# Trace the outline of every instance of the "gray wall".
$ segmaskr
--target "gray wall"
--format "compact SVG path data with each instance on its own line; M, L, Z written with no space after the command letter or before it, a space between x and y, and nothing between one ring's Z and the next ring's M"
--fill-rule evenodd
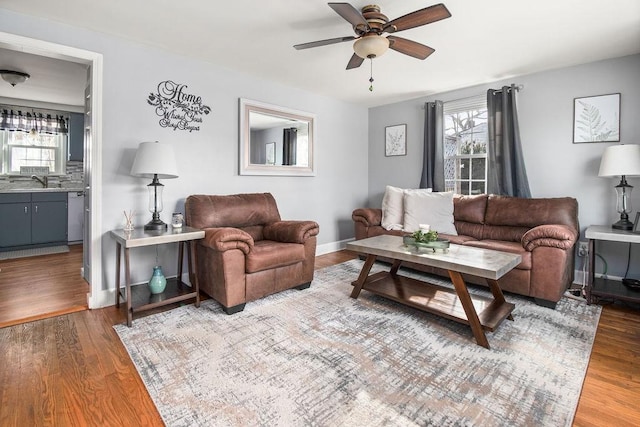
M496 88L513 83L525 85L518 95L518 108L526 167L533 197L575 197L579 203L579 217L584 240L584 229L591 224L611 224L619 218L615 208L615 192L613 188L620 179L597 177L602 151L613 143L572 144L573 98L621 92L621 144L640 144L640 54L577 66L533 74L389 105L369 109L369 206L380 207L385 185L389 184L405 188L418 186L421 175L424 102L436 99L448 101L485 93L488 88ZM407 123L407 157L384 157L384 126ZM603 244L599 252L607 261L610 275L623 276L626 265L627 244ZM630 216L635 219L635 211L640 210L640 178L631 177L627 181L636 188L632 195L634 213ZM635 248L629 276L640 277L640 250ZM597 271L603 271L601 262L597 262Z
M353 237L351 211L367 202L367 163L357 161L367 150L367 109L270 82L204 62L101 34L0 9L1 31L101 53L104 57L103 146L101 157L103 169L102 214L104 289L114 288L115 243L107 235L109 230L123 227L123 210L136 210L135 223L142 226L152 216L147 210L147 180L132 177L129 173L135 152L140 142L156 140L171 144L175 149L180 175L178 179L165 180L163 221L170 222L171 212L183 211L185 198L191 194L229 194L245 192L272 192L277 200L282 218L288 219L311 219L320 223L319 248L332 248L337 242ZM238 176L238 98L246 98L317 114L317 177L276 177ZM154 109L145 102L149 94L155 91L158 83L168 79L188 85L188 91L201 97L204 104L211 107L211 113L203 118L200 132L176 131L160 127ZM136 249L132 255L132 282L147 281L155 260L155 249ZM159 247L159 257L167 275L175 274L175 247Z

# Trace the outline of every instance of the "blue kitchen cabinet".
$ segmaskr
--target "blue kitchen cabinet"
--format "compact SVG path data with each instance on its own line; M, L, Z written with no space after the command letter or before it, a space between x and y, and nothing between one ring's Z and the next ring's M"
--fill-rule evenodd
M5 225L0 228L0 251L23 248L67 243L67 192L42 192L40 193L18 193L0 194L0 217Z
M20 193L18 194L0 194L0 216L3 224L0 228L0 250L16 246L22 246L31 244L31 193Z
M83 161L84 155L84 114L80 113L70 113L69 123L68 144L68 159L72 161Z

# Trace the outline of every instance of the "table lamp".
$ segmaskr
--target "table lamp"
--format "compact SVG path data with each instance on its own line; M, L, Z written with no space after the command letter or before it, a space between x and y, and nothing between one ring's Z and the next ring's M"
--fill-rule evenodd
M612 225L613 229L628 230L633 230L633 224L629 219L628 214L632 211L630 196L633 187L627 183L626 176L636 175L640 175L640 145L634 144L628 145L615 145L606 148L603 154L598 175L603 177L610 176L621 176L620 182L615 188L617 196L617 202L616 207L621 219Z
M165 179L178 177L175 155L172 146L163 143L155 142L141 142L138 148L131 171L131 175L139 177L152 178L152 182L147 187L149 191L149 211L152 212L152 220L144 226L144 230L166 230L168 225L161 220L159 214L163 209L162 196L162 190L164 185L159 182L159 178Z

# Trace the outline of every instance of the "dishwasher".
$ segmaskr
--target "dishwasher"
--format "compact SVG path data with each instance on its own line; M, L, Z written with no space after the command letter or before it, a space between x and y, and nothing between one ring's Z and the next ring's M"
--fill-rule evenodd
M68 243L82 243L83 239L84 211L84 193L81 191L77 192L68 192L68 235L67 237Z

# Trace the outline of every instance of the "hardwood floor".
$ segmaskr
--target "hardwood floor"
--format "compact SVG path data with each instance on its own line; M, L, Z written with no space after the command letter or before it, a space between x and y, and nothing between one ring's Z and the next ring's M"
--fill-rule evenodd
M125 311L109 307L104 309L83 311L0 329L0 426L38 426L42 425L63 426L162 426L162 421L137 372L111 325L125 321ZM573 426L640 426L640 412L636 403L640 400L640 311L620 306L604 306L579 404ZM316 269L353 259L354 255L346 250L316 257Z
M68 253L4 260L0 262L0 327L8 326L58 315L84 310L88 308L87 302L88 284L82 279L80 271L83 264L83 250L82 245L70 245Z

